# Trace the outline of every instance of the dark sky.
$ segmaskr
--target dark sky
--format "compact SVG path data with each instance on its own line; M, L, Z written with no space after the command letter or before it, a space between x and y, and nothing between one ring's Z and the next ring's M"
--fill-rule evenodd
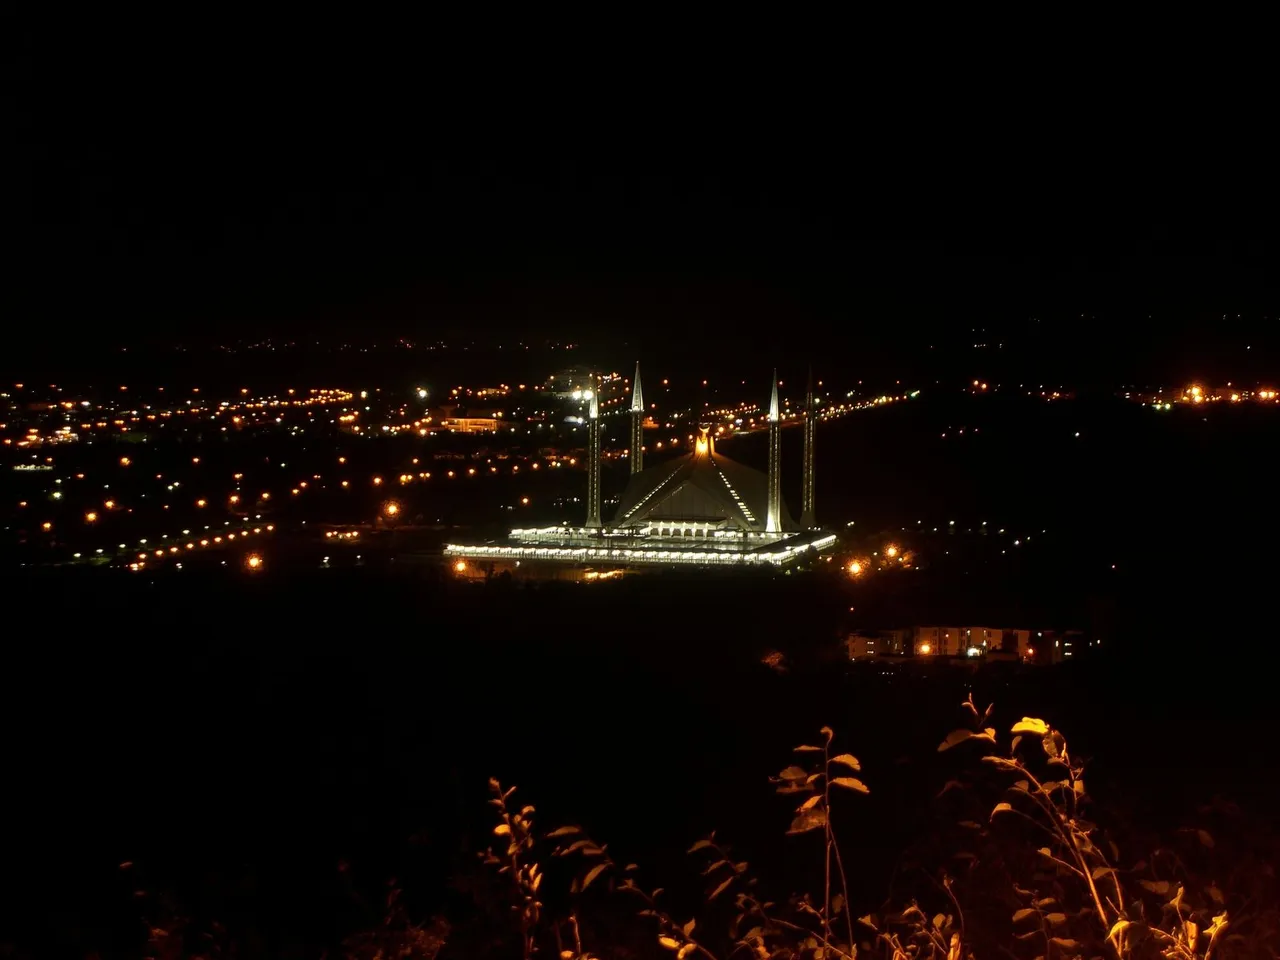
M1012 65L934 64L879 58L865 38L839 56L798 43L733 47L674 60L658 47L626 48L612 32L586 58L532 42L497 43L487 34L432 22L203 21L195 19L31 26L14 61L15 145L5 159L11 278L5 293L14 338L39 344L57 324L95 342L221 339L307 331L411 336L610 335L655 322L682 348L759 338L808 326L831 345L935 336L983 324L1085 315L1081 336L1275 337L1262 317L1280 314L1270 182L1253 180L1259 157L1215 103L1170 83L1121 91L1073 72L1040 89Z

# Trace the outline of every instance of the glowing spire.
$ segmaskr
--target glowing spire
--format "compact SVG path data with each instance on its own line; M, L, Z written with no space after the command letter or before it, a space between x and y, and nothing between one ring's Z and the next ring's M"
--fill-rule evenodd
M601 464L602 458L601 427L598 404L599 384L598 379L593 376L591 395L589 403L588 438L588 481L586 526L598 528L602 525L601 496Z
M776 368L773 374L768 433L769 447L767 482L767 499L766 532L771 533L781 532L782 528L780 477L781 456L780 449L781 430L777 389Z
M633 392L630 410L634 413L643 413L644 409L644 403L641 384L640 366L637 360L633 384Z
M807 529L816 528L814 497L815 472L814 467L816 418L816 410L814 398L812 369L810 367L806 395L804 430L802 503L801 525Z
M641 383L639 362L637 360L633 385L633 393L631 407L631 431L629 455L632 476L643 469L643 438L644 406Z

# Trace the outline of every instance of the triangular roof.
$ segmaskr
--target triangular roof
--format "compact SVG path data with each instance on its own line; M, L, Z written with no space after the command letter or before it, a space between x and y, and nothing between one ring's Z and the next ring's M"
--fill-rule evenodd
M722 524L727 528L760 533L765 529L767 505L767 478L765 474L715 453L713 441L705 435L695 446L694 452L642 471L632 477L622 497L613 522L614 527L627 527L664 522L691 521ZM794 524L783 506L784 529L794 529Z

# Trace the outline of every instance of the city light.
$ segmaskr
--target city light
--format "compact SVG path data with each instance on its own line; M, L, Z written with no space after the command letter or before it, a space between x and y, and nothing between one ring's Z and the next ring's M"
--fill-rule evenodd
M85 521L90 524L96 522L98 516L96 512L89 511L85 515Z
M853 576L859 576L864 570L863 564L859 561L855 560L848 565L848 572Z
M896 557L899 551L897 546L890 544L885 549L885 555L891 559Z
M454 563L453 567L454 571L459 573L463 572L467 569L467 565L465 561L460 559Z
M246 565L252 570L257 570L261 567L263 562L260 556L256 554L250 554L246 560Z
M919 653L926 655L930 654L932 650L931 644L927 643L922 643L919 648Z
M384 513L389 517L395 517L400 511L400 505L394 501L390 501L384 505Z

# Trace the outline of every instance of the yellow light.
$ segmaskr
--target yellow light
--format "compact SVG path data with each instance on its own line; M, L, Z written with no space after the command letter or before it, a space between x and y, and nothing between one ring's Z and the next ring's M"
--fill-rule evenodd
M894 545L890 545L886 547L885 552L886 556L892 559L897 556L898 552L898 548Z
M341 464L345 464L347 458L343 457L339 457L338 459L338 463Z
M250 569L255 570L261 567L262 563L262 559L256 554L248 555L246 562Z
M1192 386L1190 391L1193 396L1198 397L1202 395L1202 388L1199 386Z
M44 522L41 529L47 532L52 529L52 522Z
M94 523L98 518L97 513L91 511L85 514L85 521L88 523Z
M207 505L207 501L202 498L196 501L196 506L199 508L203 508Z
M383 481L381 477L375 476L372 481L375 486L381 485Z
M269 492L264 491L261 495L261 500L269 500L271 495Z
M454 563L454 571L460 573L466 570L467 566L466 562L460 559Z
M398 514L400 508L398 504L393 501L386 504L384 508L385 515L393 517Z
M1034 648L1028 648L1027 653L1027 657L1035 657L1035 652Z
M863 566L861 562L857 561L854 561L849 564L848 569L849 573L854 576L857 576L861 574L863 570Z
M234 494L229 497L229 502L232 504L238 503L240 499L239 495Z
M530 502L530 498L526 496L521 498L521 505L528 505Z
M345 488L349 487L349 481L343 480L341 483L341 487Z
M131 461L129 457L125 456L122 456L119 461L120 465L126 467L130 465Z
M922 643L920 646L920 653L927 655L931 653L932 649L931 645L928 643Z

